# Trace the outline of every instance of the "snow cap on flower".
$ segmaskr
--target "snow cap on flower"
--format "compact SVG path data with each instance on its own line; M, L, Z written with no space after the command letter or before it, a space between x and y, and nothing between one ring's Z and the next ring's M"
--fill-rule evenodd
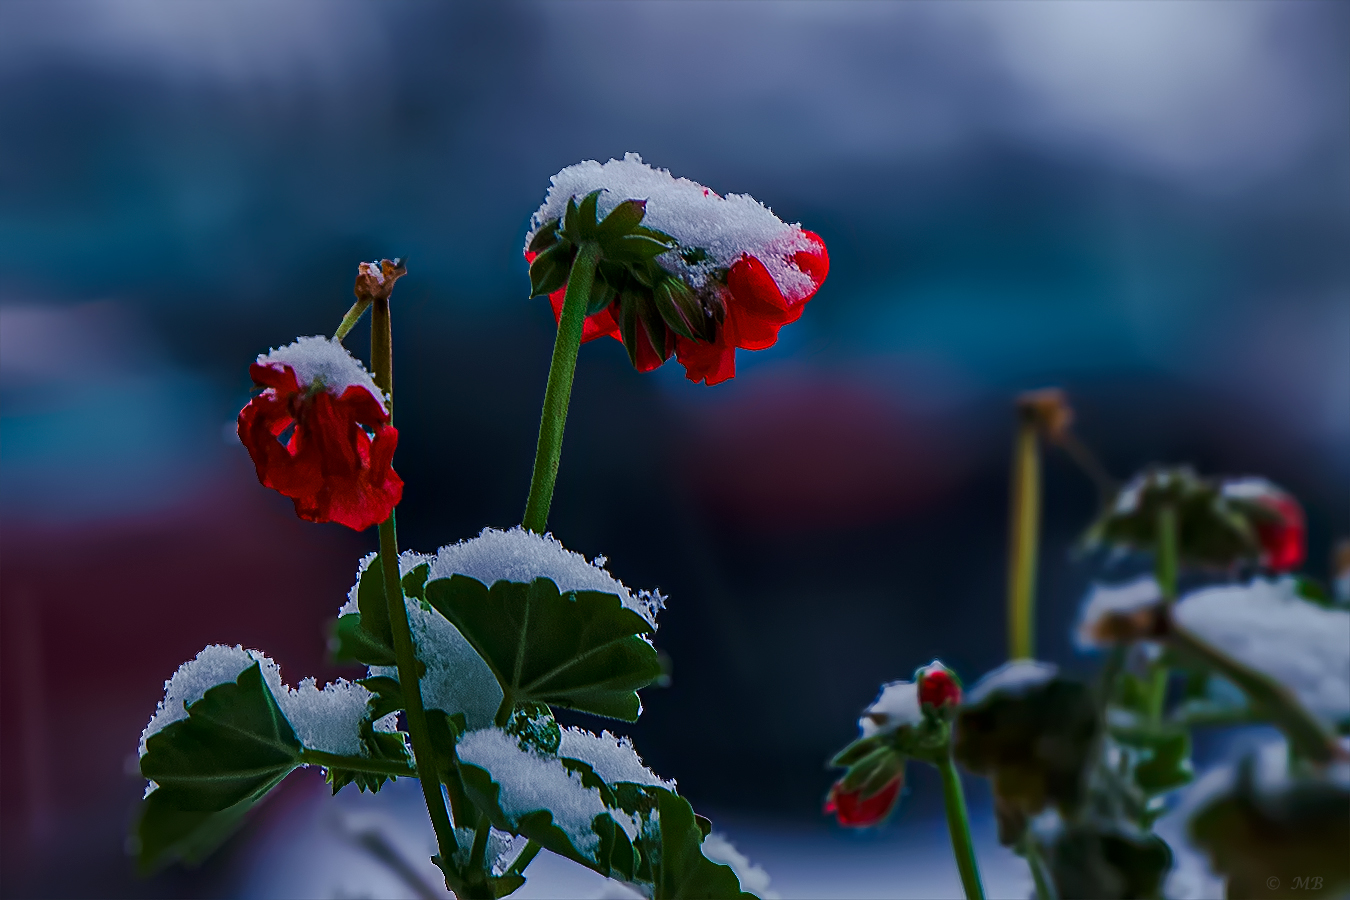
M883 685L880 694L865 710L858 723L863 738L879 734L890 733L903 726L919 725L923 720L917 683L909 681L895 681Z
M604 164L589 160L567 167L553 177L543 204L532 217L526 247L545 224L562 216L569 200L578 199L600 188L599 213L602 218L622 202L634 198L647 201L644 225L672 236L683 249L700 249L702 254L670 252L656 258L661 266L685 279L692 288L702 287L713 272L728 269L745 254L761 261L787 300L801 300L819 286L791 261L794 253L816 249L799 224L785 224L771 210L747 194L730 194L724 197L689 179L675 177L667 170L650 167L635 153L629 153L621 160L612 159Z
M550 578L560 591L595 591L618 595L624 606L639 614L655 629L657 612L664 606L665 598L659 592L631 591L603 567L603 556L589 562L579 554L567 549L550 534L541 535L518 526L508 530L485 528L476 538L441 547L431 563L429 581L458 574L476 579L489 587L499 580L527 583L538 577Z
M1309 710L1336 722L1350 722L1350 610L1323 608L1298 596L1296 579L1290 578L1253 580L1250 584L1207 588L1188 594L1177 603L1172 614L1179 624L1244 664L1272 676L1289 687Z
M991 671L979 680L966 694L966 704L976 705L997 694L1019 696L1054 679L1059 672L1054 664L1033 660L1012 660Z
M322 336L299 337L292 343L257 356L256 365L277 369L289 366L302 390L320 386L330 394L341 396L348 387L357 386L366 390L387 409L386 398L362 363L352 355L340 341Z
M260 651L244 649L240 646L209 645L193 659L183 664L165 684L165 695L140 737L139 754L145 756L147 739L170 724L188 717L187 706L199 701L210 688L236 680L241 673L255 663L259 664L264 682L300 741L306 748L353 756L367 755L359 737L359 726L366 713L371 693L361 686L339 679L320 690L313 678L305 678L296 689L283 684L278 664ZM385 723L386 730L392 730L391 723Z
M1146 636L1157 617L1152 614L1162 598L1160 589L1152 574L1118 585L1094 584L1088 595L1081 614L1076 634L1076 645L1084 650L1104 647Z

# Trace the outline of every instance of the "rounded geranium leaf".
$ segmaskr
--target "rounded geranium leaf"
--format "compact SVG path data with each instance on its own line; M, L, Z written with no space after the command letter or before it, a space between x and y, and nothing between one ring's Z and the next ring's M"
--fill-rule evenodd
M391 424L385 399L361 364L337 341L315 335L259 356L249 373L263 390L239 413L238 434L251 455L260 483L291 498L300 517L314 522L335 522L359 531L386 520L401 498L403 482L391 467L399 433Z

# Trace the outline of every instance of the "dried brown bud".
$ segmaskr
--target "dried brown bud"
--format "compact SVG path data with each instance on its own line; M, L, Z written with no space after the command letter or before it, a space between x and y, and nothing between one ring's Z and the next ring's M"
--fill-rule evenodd
M406 261L399 259L392 260L384 259L380 263L368 262L359 263L354 292L359 301L368 302L388 299L397 279L406 274Z
M1022 393L1017 399L1016 404L1020 415L1036 423L1050 442L1059 443L1064 439L1072 425L1074 414L1064 391L1056 387Z

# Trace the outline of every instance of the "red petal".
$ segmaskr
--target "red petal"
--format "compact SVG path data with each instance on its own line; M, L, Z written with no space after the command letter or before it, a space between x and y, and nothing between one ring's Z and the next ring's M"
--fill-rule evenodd
M686 368L686 377L696 383L703 381L710 385L718 384L735 376L735 345L726 341L727 322L724 322L716 341L709 343L698 342L680 336L676 338L675 351L676 359Z
M1278 521L1264 521L1256 523L1257 536L1262 547L1264 565L1276 572L1286 572L1295 570L1304 562L1306 555L1306 522L1301 506L1292 496L1282 493L1274 493L1262 497L1259 502L1280 516Z
M899 774L876 793L868 797L862 797L860 792L846 792L841 789L842 781L832 787L824 809L825 814L834 813L840 825L851 827L866 827L878 824L890 814L898 801L903 781L903 774Z

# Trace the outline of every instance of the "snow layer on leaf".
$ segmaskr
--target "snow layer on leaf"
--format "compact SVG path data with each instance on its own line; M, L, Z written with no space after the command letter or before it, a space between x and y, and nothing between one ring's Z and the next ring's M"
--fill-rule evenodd
M349 386L358 386L366 389L382 403L386 400L361 362L351 355L340 341L321 336L299 337L295 342L257 356L257 364L267 366L288 366L294 371L301 389L319 381L330 394L341 395Z
M491 724L503 698L501 687L487 664L454 625L433 609L423 609L415 598L407 598L407 610L418 658L427 666L420 682L424 706L430 709L440 709L449 715L464 712L468 728L482 728ZM397 667L371 666L370 674L398 678Z
M241 646L209 645L192 660L183 664L165 685L165 696L141 736L139 754L145 756L147 739L173 722L187 718L186 706L196 702L212 687L235 681L244 670L257 662L265 683L302 744L308 748L346 755L365 755L359 736L359 725L367 710L367 703L372 695L364 688L341 679L320 689L313 678L304 679L297 690L283 684L278 664L257 650L244 650Z
M556 757L546 757L520 747L515 738L496 728L468 732L461 739L457 748L460 761L485 769L500 787L498 802L503 812L513 821L534 810L550 810L555 824L565 832L577 850L588 857L593 857L599 846L599 838L593 828L593 820L597 815L610 814L632 840L638 833L637 824L623 811L607 809L598 791L585 787L579 774L567 770Z
M1221 492L1223 497L1231 499L1256 501L1263 498L1284 495L1283 491L1267 479L1259 476L1246 476L1227 480L1222 485Z
M1297 597L1295 579L1285 578L1276 580L1258 579L1246 585L1207 588L1189 594L1178 603L1173 614L1182 626L1249 666L1259 670L1286 684L1312 712L1340 721L1350 718L1350 610L1324 608Z
M740 883L742 890L758 896L762 900L779 900L781 895L771 889L769 875L762 867L753 863L732 844L722 833L714 831L703 841L701 848L704 856L713 862L729 866L735 873Z
M1150 574L1119 585L1094 584L1085 602L1076 634L1076 643L1080 649L1089 649L1097 647L1099 643L1094 636L1099 625L1108 615L1123 615L1155 605L1161 600L1161 591L1155 579Z
M358 590L361 577L378 554L371 551L360 560L355 580L347 595L347 601L340 609L337 615L341 616L359 612L358 599ZM405 576L420 564L430 563L434 560L433 556L412 551L403 551L399 556L400 568L400 577Z
M789 260L799 251L816 249L797 224L787 225L760 202L746 194L719 195L689 179L673 177L668 170L652 168L635 153L627 153L622 161L613 159L603 164L590 160L567 167L553 177L545 201L532 218L526 246L544 224L563 215L569 198L581 198L597 189L604 189L597 202L601 219L622 202L630 199L647 200L643 225L673 236L683 249L699 248L707 253L706 260L688 263L674 250L658 257L657 262L698 289L715 269L727 269L745 254L762 261L787 301L801 300L815 289L814 281Z
M499 580L527 583L538 577L549 577L561 592L587 590L619 595L624 606L636 612L655 628L657 612L664 606L665 598L658 592L638 591L636 595L599 565L566 548L550 534L542 535L518 527L507 530L486 528L475 538L440 548L431 566L429 580L448 578L455 574L471 577L490 587Z
M580 728L570 727L562 730L558 756L587 762L602 780L611 785L623 782L661 787L675 792L675 782L661 779L643 764L629 738L616 736L607 731L598 736Z
M908 681L897 681L884 684L878 696L857 721L863 738L882 733L889 733L904 725L916 725L922 722L921 706L919 701L917 683Z
M996 692L1014 696L1020 695L1029 689L1046 683L1054 678L1058 671L1055 665L1039 661L1029 660L1018 660L1007 662L984 676L967 694L966 704L978 704Z

